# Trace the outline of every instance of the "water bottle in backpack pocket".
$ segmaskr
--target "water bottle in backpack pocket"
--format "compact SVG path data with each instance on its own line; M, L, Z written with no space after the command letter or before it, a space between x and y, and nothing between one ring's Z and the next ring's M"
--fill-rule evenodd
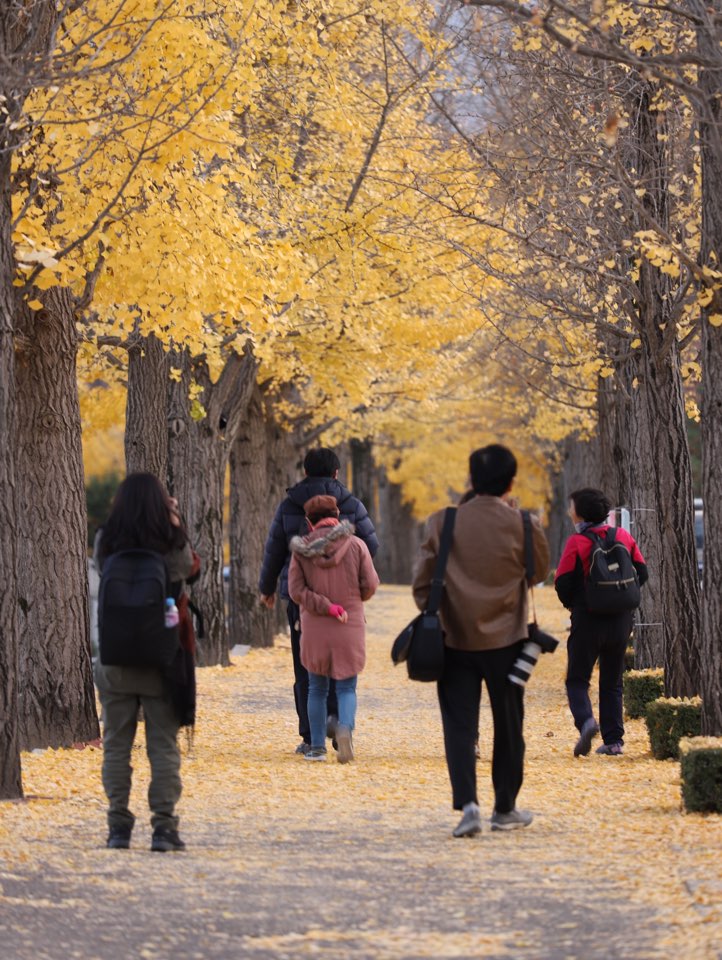
M167 597L165 603L165 628L171 628L177 626L179 623L179 611L177 606L173 597Z
M592 542L589 573L585 581L585 599L587 608L591 613L612 615L635 610L640 606L641 595L638 575L633 563L629 549L621 542L617 540L614 528L610 527L601 535L588 530L582 534Z
M171 663L179 648L178 610L170 594L170 585L166 563L162 555L149 550L135 549L118 552L109 556L104 562L99 589L98 607L99 653L101 664L117 666L166 666ZM168 607L168 598L171 602L172 610Z

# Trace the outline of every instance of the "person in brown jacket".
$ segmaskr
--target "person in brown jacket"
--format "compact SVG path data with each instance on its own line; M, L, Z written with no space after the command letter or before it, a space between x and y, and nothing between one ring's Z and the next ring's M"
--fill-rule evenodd
M346 763L353 759L352 734L355 726L357 677L365 665L365 621L363 603L375 594L379 581L367 544L354 535L354 527L348 520L339 521L339 507L332 495L317 495L307 501L303 507L312 531L305 536L292 538L288 586L290 598L300 606L301 632L300 660L309 673L308 711L311 733L311 748L304 756L306 760L324 760L326 756L327 699L330 677L335 679L338 704L338 723L335 736L339 762Z
M509 682L508 675L527 637L528 610L523 525L520 511L506 502L517 470L516 458L505 446L493 444L473 452L470 457L470 475L475 496L459 505L447 567L440 614L445 633L446 657L443 677L437 685L454 807L464 815L452 834L456 837L472 836L482 830L477 794L475 744L477 740L482 679L486 683L494 724L492 775L495 803L491 818L491 830L508 830L526 826L532 821L531 813L516 809L516 799L523 780L523 687ZM444 510L430 516L413 577L413 596L421 611L428 601L444 515ZM532 539L536 582L544 579L548 573L549 548L539 521L532 517Z

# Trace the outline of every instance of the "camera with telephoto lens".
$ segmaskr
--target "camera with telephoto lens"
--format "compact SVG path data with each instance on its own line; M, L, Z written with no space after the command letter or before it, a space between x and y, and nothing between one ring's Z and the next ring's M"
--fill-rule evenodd
M528 638L524 644L520 653L513 665L508 675L508 680L521 687L525 686L538 659L541 654L554 652L559 642L556 638L540 629L536 623L529 623L528 628Z

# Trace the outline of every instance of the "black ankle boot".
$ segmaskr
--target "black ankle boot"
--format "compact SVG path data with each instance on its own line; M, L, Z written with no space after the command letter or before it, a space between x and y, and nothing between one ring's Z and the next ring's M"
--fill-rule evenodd
M106 844L108 848L115 849L128 849L130 846L131 832L131 827L114 826L109 829L109 833Z
M154 829L152 837L151 850L158 852L180 851L187 849L185 844L181 839L177 830L159 827Z

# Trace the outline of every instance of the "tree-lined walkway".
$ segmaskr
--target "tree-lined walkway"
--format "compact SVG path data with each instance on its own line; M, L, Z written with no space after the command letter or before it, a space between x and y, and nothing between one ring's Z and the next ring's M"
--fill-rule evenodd
M193 753L185 756L181 832L188 844L187 854L150 854L146 802L147 766L142 748L135 750L133 806L138 818L131 851L106 851L99 750L61 751L22 756L27 803L0 803L0 953L5 960L127 960L210 960L230 958L530 958L537 960L592 960L672 958L715 960L722 956L722 832L719 817L680 814L678 763L651 761L643 722L629 722L625 757L572 760L574 733L563 696L564 650L542 660L530 683L527 698L527 768L520 803L536 813L533 827L507 835L486 832L472 840L456 840L434 687L410 683L388 658L390 640L413 612L408 588L384 587L369 605L369 663L360 680L356 764L313 764L296 757L290 650L281 644L237 658L232 668L200 671L201 708ZM537 591L544 625L562 637L566 616L549 590ZM482 716L481 805L490 814L488 711Z

